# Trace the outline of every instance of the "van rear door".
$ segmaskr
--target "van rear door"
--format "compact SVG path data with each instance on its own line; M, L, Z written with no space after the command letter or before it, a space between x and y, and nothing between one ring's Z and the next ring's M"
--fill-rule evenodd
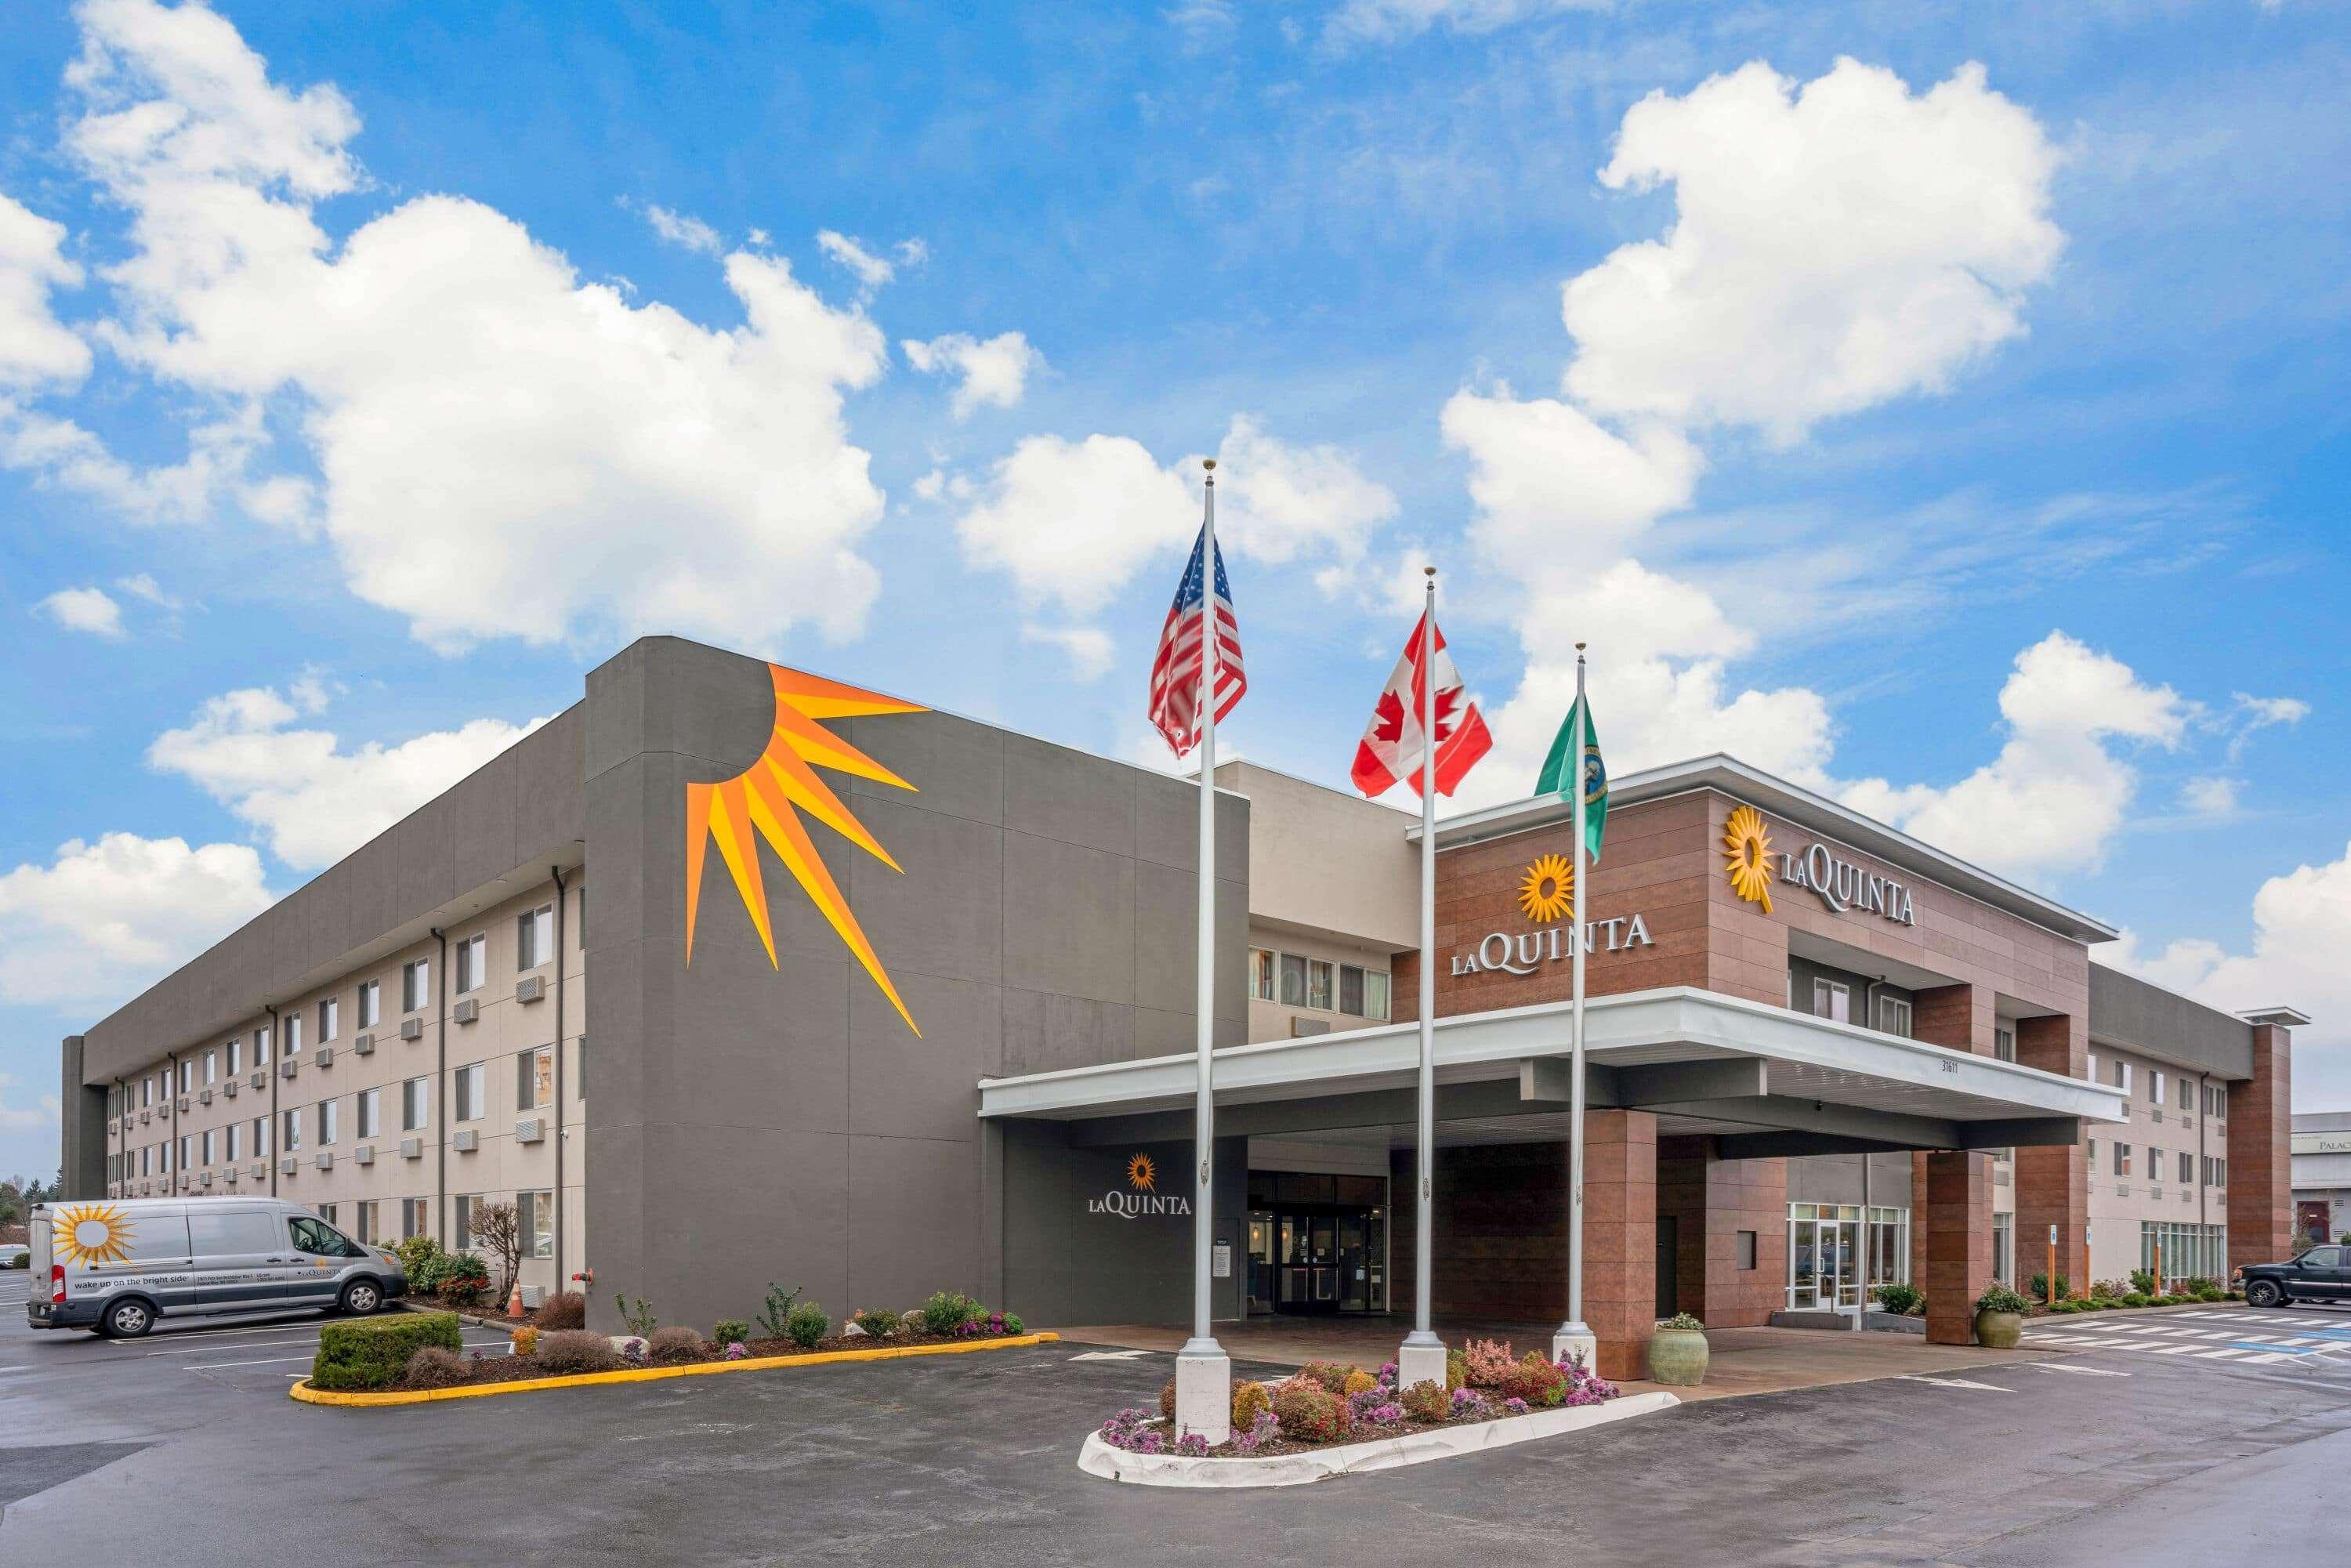
M47 1311L58 1288L51 1281L54 1253L50 1214L45 1206L35 1206L29 1223L29 1281L28 1320L36 1323L46 1322Z

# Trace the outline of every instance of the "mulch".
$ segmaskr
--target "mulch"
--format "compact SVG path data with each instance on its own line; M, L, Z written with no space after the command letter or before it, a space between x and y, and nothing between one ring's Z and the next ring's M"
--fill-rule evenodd
M836 1352L967 1343L972 1340L1011 1336L965 1336L902 1331L879 1340L872 1336L830 1336L807 1348L789 1339L761 1338L746 1342L747 1359L797 1358ZM486 1355L467 1360L465 1376L413 1383L404 1374L390 1386L397 1392L528 1380L557 1375L535 1356ZM725 1347L705 1340L697 1354L668 1356L660 1361L631 1364L631 1367L681 1365L726 1361Z

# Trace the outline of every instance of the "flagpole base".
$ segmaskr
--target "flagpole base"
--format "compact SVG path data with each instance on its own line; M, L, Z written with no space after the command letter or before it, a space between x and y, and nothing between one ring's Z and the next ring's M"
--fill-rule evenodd
M1407 1390L1422 1383L1434 1383L1441 1388L1447 1384L1447 1346L1432 1331L1421 1329L1410 1333L1401 1343L1397 1360L1398 1370L1396 1386L1400 1390Z
M1595 1368L1597 1343L1596 1337L1585 1323L1580 1321L1571 1321L1562 1324L1552 1334L1552 1354L1554 1362L1564 1362L1574 1356L1587 1370Z
M1198 1434L1213 1448L1230 1438L1231 1376L1229 1357L1213 1335L1190 1338L1177 1354L1176 1427L1178 1438Z

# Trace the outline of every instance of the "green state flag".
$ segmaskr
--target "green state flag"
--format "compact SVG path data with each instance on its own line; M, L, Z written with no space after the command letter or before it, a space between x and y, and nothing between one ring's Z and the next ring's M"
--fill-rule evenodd
M1599 860L1608 806L1608 779L1586 703L1580 695L1555 737L1536 787L1536 796L1553 795L1571 800L1572 777L1569 763L1580 722L1583 738L1582 775L1585 806L1585 846L1593 863Z

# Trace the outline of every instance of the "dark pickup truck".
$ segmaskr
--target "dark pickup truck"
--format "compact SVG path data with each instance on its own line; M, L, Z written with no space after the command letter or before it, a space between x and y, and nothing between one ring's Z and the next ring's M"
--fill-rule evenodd
M2246 1265L2234 1271L2248 1305L2265 1308L2283 1306L2293 1302L2351 1302L2351 1246L2328 1244L2313 1247L2287 1262Z

